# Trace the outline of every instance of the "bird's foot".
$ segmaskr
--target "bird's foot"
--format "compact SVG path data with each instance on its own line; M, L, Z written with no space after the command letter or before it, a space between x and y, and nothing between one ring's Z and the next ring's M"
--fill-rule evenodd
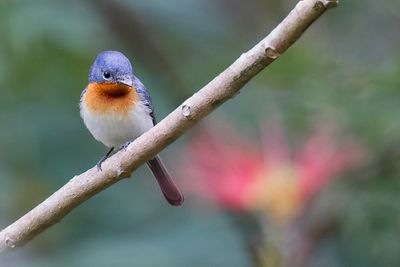
M110 155L114 149L114 147L112 147L107 153L107 154L100 159L97 164L96 163L97 169L98 171L102 171L102 164Z
M97 167L97 169L100 173L102 170L102 163L103 163L105 159L102 158L96 165Z
M127 142L123 145L122 144L121 149L123 149L125 152L127 148L131 142L132 141L129 141Z

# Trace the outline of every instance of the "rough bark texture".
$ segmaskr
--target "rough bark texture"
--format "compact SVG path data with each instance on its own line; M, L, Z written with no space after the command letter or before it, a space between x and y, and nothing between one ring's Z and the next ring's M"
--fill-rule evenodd
M326 9L336 6L339 1L333 0L301 0L284 20L265 38L250 50L242 55L230 66L171 113L153 128L138 138L130 144L126 151L121 151L117 153L104 163L102 172L98 172L96 167L74 177L66 184L44 201L18 220L0 232L0 252L22 245L52 225L58 222L71 211L92 196L124 178L129 177L132 172L147 160L153 157L180 136L191 127L220 105L237 94L244 85L259 72L275 60L297 40L301 35Z

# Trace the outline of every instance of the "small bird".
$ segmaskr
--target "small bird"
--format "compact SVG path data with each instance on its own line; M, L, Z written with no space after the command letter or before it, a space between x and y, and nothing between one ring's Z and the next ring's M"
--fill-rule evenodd
M80 114L86 126L95 139L109 148L105 156L101 158L97 165L98 170L102 171L101 165L110 155L115 148L125 148L129 143L154 126L156 122L153 105L150 97L146 89L139 79L134 75L132 66L128 58L120 52L116 51L104 51L99 53L89 71L89 83L82 93L80 101ZM183 204L184 198L182 194L174 182L158 155L146 162L153 173L166 199L171 205L178 206Z

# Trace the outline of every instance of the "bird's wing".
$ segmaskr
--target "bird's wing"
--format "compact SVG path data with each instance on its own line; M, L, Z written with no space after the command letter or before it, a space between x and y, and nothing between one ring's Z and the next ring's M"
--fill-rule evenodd
M156 121L154 109L153 107L151 98L145 87L141 81L135 76L134 77L134 82L135 88L144 104L148 107L150 111L150 115L152 119L154 126L156 123Z

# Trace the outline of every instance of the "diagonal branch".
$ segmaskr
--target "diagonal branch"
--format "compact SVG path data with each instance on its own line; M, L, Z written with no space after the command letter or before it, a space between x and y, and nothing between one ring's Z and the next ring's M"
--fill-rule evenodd
M250 50L242 55L230 66L171 113L157 125L131 143L126 151L120 151L103 164L103 172L98 172L96 168L92 168L84 173L74 177L66 184L44 201L29 212L0 232L0 251L22 245L52 225L58 222L76 207L96 194L122 179L130 176L132 172L147 160L154 156L180 136L191 127L223 103L237 94L242 87L252 78L276 59L294 43L301 35L326 9L337 5L338 0L301 0L284 20L265 38Z

